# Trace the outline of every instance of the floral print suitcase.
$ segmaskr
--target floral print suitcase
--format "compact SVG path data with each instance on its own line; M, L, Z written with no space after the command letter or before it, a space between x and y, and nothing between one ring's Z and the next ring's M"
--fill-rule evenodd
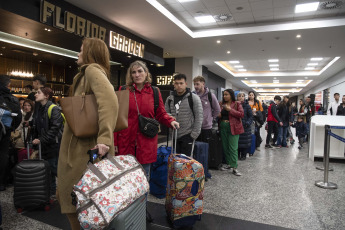
M171 154L168 163L168 178L165 209L170 220L176 227L181 226L189 226L194 224L195 220L200 220L203 209L203 195L205 178L204 171L202 164L195 160L183 154Z

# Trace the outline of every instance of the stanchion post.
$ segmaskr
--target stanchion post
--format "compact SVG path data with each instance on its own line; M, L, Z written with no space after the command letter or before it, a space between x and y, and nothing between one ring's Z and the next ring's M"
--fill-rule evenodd
M327 171L333 171L333 169L331 168L329 168L329 161L330 143L330 135L327 133L330 131L330 127L329 125L325 125L324 142L324 152L323 163L323 167L316 167L316 169L324 171L326 168L326 164L328 165L327 170ZM327 179L328 177L328 172L327 173ZM326 157L328 154L328 158ZM326 162L327 160L327 164Z
M330 182L328 182L329 168L329 164L330 146L330 134L329 136L330 127L329 125L325 125L325 138L324 145L325 143L324 150L324 181L316 181L315 184L316 186L327 189L335 189L337 188L337 184Z

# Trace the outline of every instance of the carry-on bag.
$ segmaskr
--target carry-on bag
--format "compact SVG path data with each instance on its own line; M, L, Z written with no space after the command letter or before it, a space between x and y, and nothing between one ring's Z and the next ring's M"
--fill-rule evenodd
M212 129L212 135L210 139L209 140L209 157L208 164L209 168L211 168L220 169L223 159L223 151L221 138L218 132L220 132L218 130Z
M87 152L90 156L90 161L81 179L74 187L72 195L73 201L76 205L78 217L80 224L83 229L91 229L93 230L106 228L119 214L128 208L138 199L147 193L149 189L149 185L143 167L137 161L135 157L131 155L111 156L109 154L103 159L97 163L93 164L94 156L98 154L98 149L94 149ZM127 218L136 218L132 216L127 216L123 221L128 221Z
M249 154L252 155L254 154L256 147L256 138L255 134L251 134L251 146L249 148Z
M28 155L28 159L21 162L16 165L14 169L14 193L13 197L14 201L14 205L18 212L20 212L24 209L31 209L40 207L44 207L46 211L49 210L50 192L51 175L49 163L42 159L41 152L41 146L39 143L39 159L35 159L33 160L29 159L29 154ZM30 152L30 145L28 142L27 147L27 153L31 153Z
M106 229L107 230L140 230L146 230L146 197L147 196L143 195L130 205L129 207L119 214L116 217L109 225Z
M203 209L203 195L205 179L204 170L202 164L192 158L182 154L176 154L176 147L177 131L175 131L175 146L173 150L173 154L170 155L168 163L168 179L166 200L165 207L169 219L175 227L189 226L193 226L197 220L200 220Z
M157 161L153 163L151 167L150 178L150 194L151 194L160 199L165 198L166 194L167 179L168 173L168 159L171 153L171 148L166 145L161 145L157 150Z
M207 181L208 178L211 178L211 174L208 171L209 145L209 144L204 142L200 142L196 141L195 143L193 155L193 158L203 165L204 170L205 180Z

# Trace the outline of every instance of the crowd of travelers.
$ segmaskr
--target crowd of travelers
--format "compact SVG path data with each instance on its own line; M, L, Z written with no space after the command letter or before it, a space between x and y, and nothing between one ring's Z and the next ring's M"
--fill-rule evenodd
M76 213L76 208L72 203L71 193L73 186L81 177L86 167L89 157L86 153L89 149L98 148L100 157L107 153L119 155L134 155L149 177L151 164L157 160L157 150L158 140L157 135L153 138L143 135L139 129L139 116L155 119L167 128L177 129L177 151L190 157L195 141L208 142L212 135L212 131L217 123L222 142L224 160L220 169L241 177L238 161L254 154L249 149L259 151L262 140L260 129L264 126L267 131L265 148L270 149L288 148L288 142L294 143L291 127L295 127L300 149L303 148L303 143L308 140L309 124L315 110L310 97L299 101L299 111L294 103L290 104L289 97L274 96L273 100L265 103L258 100L254 92L250 91L247 96L243 91L236 94L232 89L225 89L222 94L222 99L219 103L217 98L206 85L205 77L198 76L193 79L194 91L188 88L186 75L179 73L174 76L174 89L164 103L159 89L151 85L152 77L145 63L141 61L135 61L129 66L126 77L126 84L118 90L129 90L128 128L114 133L117 118L118 102L114 89L109 80L110 69L108 48L102 40L93 38L85 38L78 55L79 72L74 78L71 88L70 96L94 94L98 105L98 118L99 130L97 135L87 138L79 138L74 135L64 117L60 106L53 103L53 90L46 86L47 79L42 75L36 75L33 79L33 84L26 86L28 97L17 99L9 90L11 80L9 76L1 75L0 80L1 117L0 152L0 191L4 191L11 177L10 149L25 148L27 143L32 143L34 149L40 146L43 159L49 162L52 177L50 189L52 198L58 198L62 213L66 214L73 229L81 229ZM339 103L339 94L334 94L335 100L328 109L330 115L345 115L345 95ZM255 143L251 142L255 137Z

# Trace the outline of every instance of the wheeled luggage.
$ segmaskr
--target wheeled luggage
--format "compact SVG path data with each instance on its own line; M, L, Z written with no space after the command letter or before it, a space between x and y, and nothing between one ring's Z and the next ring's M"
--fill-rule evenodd
M118 215L116 217L109 225L106 229L107 230L125 230L129 229L132 230L146 230L146 199L145 195L138 199L128 207L128 208Z
M74 187L73 191L74 193L72 197L75 202L79 221L83 229L91 230L102 229L106 228L118 215L126 210L141 197L145 195L149 189L149 185L143 167L137 161L135 157L131 155L111 156L109 154L102 160L94 164L92 164L95 154L97 158L98 149L93 149L88 152L90 156L90 161L82 177ZM137 218L134 216L128 216L122 220L126 222L122 225L126 225L130 218ZM143 229L142 225L137 229ZM145 219L146 217L146 209L145 211Z
M39 207L43 207L47 210L49 210L50 193L50 189L51 175L49 163L41 158L41 145L39 145L39 159L31 160L24 160L16 165L14 169L14 205L18 212L20 212L24 209L31 209ZM27 146L27 153L31 152L30 151L29 143Z
M168 159L171 153L171 147L165 146L167 145L163 145L158 148L157 153L157 160L156 162L152 164L151 168L150 181L150 194L151 194L158 198L165 198L166 194L167 179L168 173Z
M194 225L196 220L200 220L203 209L203 195L205 179L204 170L202 164L192 158L182 154L176 154L176 141L173 153L170 155L168 163L168 179L166 200L165 207L169 219L175 227L190 226ZM175 141L177 136L177 132L175 132Z
M209 144L204 142L200 142L196 141L195 143L193 155L193 158L203 165L204 170L204 174L207 182L207 178L211 178L211 174L208 171L208 162L209 148Z
M209 168L213 168L218 169L221 167L223 159L223 154L222 143L220 135L218 134L218 130L212 129L212 135L210 139L209 140L209 155L208 164Z
M249 148L249 154L252 155L254 154L256 147L256 138L255 134L251 134L251 146Z

